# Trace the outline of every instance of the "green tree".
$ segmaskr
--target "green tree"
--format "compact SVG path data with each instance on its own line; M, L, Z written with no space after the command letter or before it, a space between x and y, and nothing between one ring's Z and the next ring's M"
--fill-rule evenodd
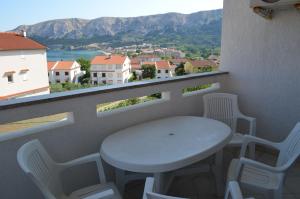
M90 70L91 64L90 60L82 58L78 58L80 59L77 59L77 61L81 66L81 70L86 71L86 73L90 73Z
M82 84L89 84L90 82L90 70L91 64L90 60L85 59L83 58L79 58L78 60L77 58L77 62L81 65L81 70L85 71L85 74L79 78L79 82Z
M186 74L185 71L184 67L184 63L182 61L182 64L181 62L179 66L175 68L175 72L176 76L181 76Z
M144 79L148 78L152 79L155 78L156 74L156 67L154 65L146 64L147 65L142 65L142 71L143 69L142 76Z

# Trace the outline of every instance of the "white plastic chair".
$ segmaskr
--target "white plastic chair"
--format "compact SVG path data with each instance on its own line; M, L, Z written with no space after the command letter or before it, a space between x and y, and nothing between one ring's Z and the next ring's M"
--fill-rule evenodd
M277 143L251 136L246 136L241 151L240 159L236 159L232 160L229 168L227 181L238 180L243 186L247 186L251 188L260 189L265 192L265 194L273 198L278 199L282 198L282 194L283 184L285 177L286 172L293 164L300 154L300 121L294 128L289 135L283 142ZM275 167L253 160L245 158L245 153L248 143L254 143L271 147L279 151L279 155Z
M238 182L234 181L230 181L228 184L225 196L225 199L244 199L244 197L243 196L239 186ZM246 199L255 199L251 197L252 198L245 198Z
M143 198L144 199L186 199L188 198L183 198L168 196L156 193L155 194L154 186L155 188L154 184L155 182L154 178L150 177L147 177L146 180L144 189Z
M211 93L203 96L204 104L204 117L214 119L222 122L228 125L232 130L234 134L232 139L229 144L229 146L242 146L244 139L244 134L238 133L237 130L237 123L238 119L243 119L248 121L250 125L248 134L254 136L256 132L256 119L252 117L246 116L240 112L238 105L238 99L237 95L230 94L224 93ZM255 152L255 146L251 144L250 148L250 156L254 158Z
M48 154L44 148L38 140L33 140L23 145L18 151L17 156L17 160L20 166L25 173L31 178L41 191L46 199L114 199L121 199L120 195L113 183L106 183L105 175L100 157L100 154L97 153L89 155L64 163L56 163ZM96 185L84 188L76 191L68 195L64 193L60 179L60 175L62 171L68 168L83 164L89 163L90 162L95 162L97 165L100 182L101 184Z

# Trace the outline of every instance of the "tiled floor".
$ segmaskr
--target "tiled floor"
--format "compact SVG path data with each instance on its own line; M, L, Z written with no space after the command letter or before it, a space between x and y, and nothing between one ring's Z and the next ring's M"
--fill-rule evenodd
M181 177L176 178L173 182L169 190L168 195L188 198L193 199L219 199L216 195L216 190L214 180L211 173L201 173L203 174L192 175ZM298 162L290 169L288 173L284 189L284 199L300 199L300 163ZM144 186L144 181L137 181L130 183L126 186L126 190L124 196L125 199L142 199L142 195ZM276 161L275 156L269 154L261 153L257 153L257 159L266 163L273 163ZM229 153L225 154L224 167L226 171L232 155L231 156ZM250 193L257 199L264 199L264 196L258 193ZM246 195L251 194L246 191Z

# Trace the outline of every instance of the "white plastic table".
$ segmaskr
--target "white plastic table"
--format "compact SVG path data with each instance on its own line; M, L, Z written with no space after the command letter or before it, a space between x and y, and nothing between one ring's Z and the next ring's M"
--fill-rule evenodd
M197 162L206 158L220 151L230 140L232 136L231 129L225 124L218 121L202 117L184 116L166 118L144 123L127 128L109 136L103 142L100 151L102 158L111 165L122 170L141 173L154 173L156 180L161 181L161 173L179 169ZM160 189L161 183L157 183L157 189Z

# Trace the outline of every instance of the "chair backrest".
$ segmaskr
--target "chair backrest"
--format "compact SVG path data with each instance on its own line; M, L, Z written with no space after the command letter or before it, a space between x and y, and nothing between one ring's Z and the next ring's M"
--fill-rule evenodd
M244 198L240 189L240 188L239 184L235 181L230 181L228 184L227 189L225 195L225 199L244 199ZM252 198L246 198L249 199L255 199L251 197Z
M237 95L230 94L224 93L211 93L203 96L204 104L204 117L210 118L213 119L220 121L226 124L231 128L233 132L236 132L237 119L239 111L238 104L238 99Z
M277 166L282 166L285 164L292 158L300 155L300 122L298 122L286 139L282 142L282 148L280 151L280 153L277 162Z
M155 187L154 185L155 183L154 178L150 177L149 176L146 180L145 185L143 196L143 199L186 199L188 198L183 198L168 196L160 194L153 192L155 191Z
M46 199L55 199L59 196L62 196L63 194L61 183L59 179L59 172L58 167L56 164L48 154L44 148L38 140L33 140L23 145L18 151L17 156L17 160L20 166L25 173L30 176L30 177L43 193Z

